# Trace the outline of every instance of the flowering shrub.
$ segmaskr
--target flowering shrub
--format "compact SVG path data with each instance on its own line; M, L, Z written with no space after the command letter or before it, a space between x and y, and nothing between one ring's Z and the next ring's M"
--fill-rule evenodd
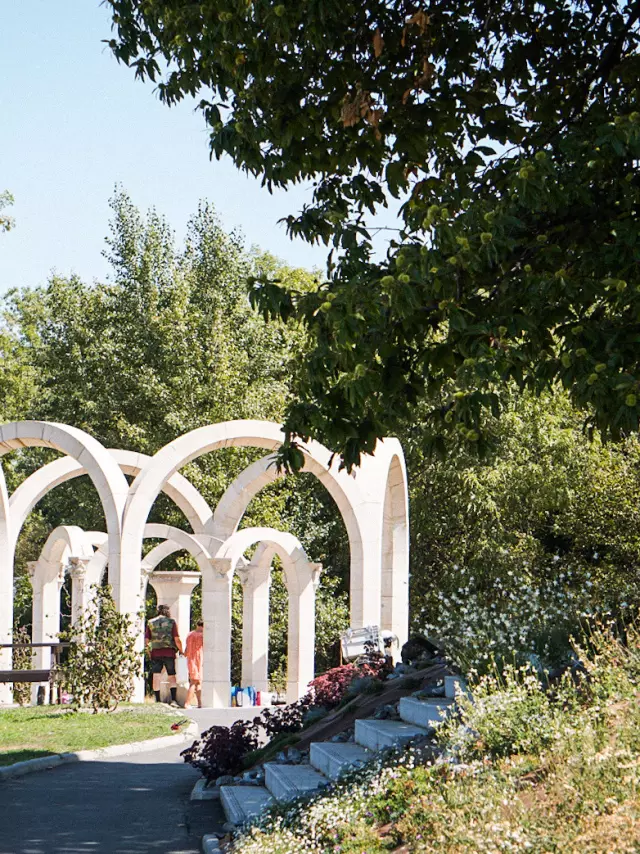
M307 695L298 701L282 707L264 710L253 722L259 732L261 727L271 739L283 733L297 733L303 728L304 716L311 706L311 698Z
M512 668L503 676L483 676L474 687L475 707L461 701L464 727L457 721L442 725L438 735L448 755L426 764L419 748L396 752L393 756L375 755L370 763L305 801L277 805L240 831L228 854L363 854L382 854L389 851L437 851L446 854L491 854L560 851L567 854L602 851L628 852L640 850L639 762L640 710L637 699L640 647L638 631L631 625L624 642L605 627L598 627L584 643L590 652L578 651L588 675L577 673L577 683L567 675L548 697L532 668Z
M487 754L494 757L525 753L537 754L554 743L561 733L564 717L562 707L547 694L540 679L531 667L521 667L507 666L501 675L483 675L473 686L473 703L463 695L458 698L463 727L454 719L445 722L441 727L440 738L456 748L465 757Z
M372 651L356 661L356 665L358 669L358 675L363 677L368 676L381 679L391 672L394 668L391 658L387 658L382 652Z
M438 638L451 656L465 671L471 669L486 673L494 660L530 664L537 668L555 666L568 658L571 652L570 637L580 631L582 621L612 609L624 609L632 595L621 586L608 603L595 596L591 572L575 564L565 563L556 555L545 567L537 565L535 575L527 561L518 569L506 569L487 579L464 567L454 567L459 577L459 590L448 594L441 591L436 594L439 606L429 621L423 613L423 632Z
M243 761L246 755L258 747L263 732L272 740L280 735L298 733L303 727L305 714L311 706L311 696L307 695L299 701L279 708L265 709L251 721L236 721L231 727L215 726L204 732L201 737L189 748L181 753L185 761L196 768L210 781L222 775L235 774L243 768Z

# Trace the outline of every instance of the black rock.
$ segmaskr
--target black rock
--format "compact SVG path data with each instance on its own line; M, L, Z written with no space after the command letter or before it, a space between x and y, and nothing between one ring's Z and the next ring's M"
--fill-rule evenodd
M417 635L410 638L403 646L401 650L401 659L404 664L414 664L418 661L422 661L442 654L442 650L433 642L424 636Z
M434 684L432 685L428 685L417 691L413 692L412 696L421 699L445 697L445 688L444 684Z

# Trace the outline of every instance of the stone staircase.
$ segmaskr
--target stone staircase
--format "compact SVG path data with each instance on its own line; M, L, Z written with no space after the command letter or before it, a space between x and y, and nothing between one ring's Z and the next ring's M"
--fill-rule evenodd
M390 720L371 718L356 720L353 741L335 741L315 742L310 745L309 764L288 764L281 762L269 762L264 765L264 785L258 785L256 780L248 781L246 785L224 785L220 787L220 798L228 823L238 826L257 816L264 808L275 802L287 802L326 787L345 773L366 764L376 752L389 748L403 745L432 733L434 726L455 703L456 684L461 682L460 678L447 676L444 680L444 697L424 699L413 696L400 698L398 709L400 720Z

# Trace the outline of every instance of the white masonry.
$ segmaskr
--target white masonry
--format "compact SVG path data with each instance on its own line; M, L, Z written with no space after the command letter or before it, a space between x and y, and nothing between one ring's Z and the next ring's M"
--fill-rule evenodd
M72 577L72 613L75 621L88 605L91 586L100 582L106 569L118 609L136 622L143 606L147 582L155 588L159 601L170 606L184 641L188 629L191 592L202 579L202 612L205 625L203 703L217 708L230 705L231 600L233 576L237 574L243 586L242 681L264 691L268 686L269 585L272 560L278 555L283 567L289 607L287 700L299 699L314 675L315 596L322 567L310 561L298 540L288 533L268 528L239 528L249 502L264 486L281 476L273 457L285 437L279 425L268 422L240 420L206 426L181 436L151 457L134 452L108 449L80 429L44 422L16 422L0 426L0 456L26 446L51 447L66 455L38 469L8 497L3 473L0 468L0 643L11 643L13 620L13 567L16 541L28 515L40 499L59 484L87 474L97 490L105 516L106 532L85 532L74 526L62 526L51 533L39 560L30 567L34 587L32 640L48 639L59 631L60 611L59 590L67 571ZM344 471L328 449L313 440L303 445L304 471L314 474L334 499L346 526L350 549L350 621L353 629L375 624L394 633L402 645L408 633L409 534L406 470L401 444L395 439L384 439L351 475ZM227 489L214 511L179 469L204 454L229 446L265 448L267 455L246 468ZM163 492L183 511L192 531L146 521L159 492ZM201 572L160 572L156 568L168 555L187 549ZM11 649L0 649L0 670L11 670ZM146 537L162 541L143 557L143 541ZM0 683L0 703L11 701L9 686ZM143 700L143 679L137 680L135 700ZM243 554L256 545L252 559L248 563ZM139 628L139 650L143 649L143 626ZM125 474L135 478L129 487ZM46 650L37 657L44 662Z

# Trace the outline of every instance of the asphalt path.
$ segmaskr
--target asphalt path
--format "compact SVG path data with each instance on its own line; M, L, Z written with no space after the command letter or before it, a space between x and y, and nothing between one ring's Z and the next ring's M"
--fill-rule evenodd
M184 764L178 753L187 745L183 745L101 761L74 763L0 782L0 854L155 854L200 854L202 834L220 831L224 818L218 801L189 801L190 792L199 775L193 768Z

